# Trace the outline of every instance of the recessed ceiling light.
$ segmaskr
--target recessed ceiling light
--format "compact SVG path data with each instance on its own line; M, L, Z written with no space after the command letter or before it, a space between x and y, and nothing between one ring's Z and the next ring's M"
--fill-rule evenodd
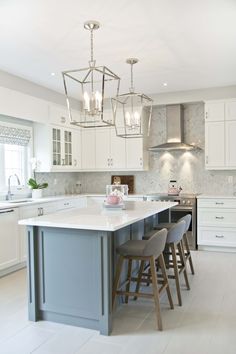
M55 72L53 72L52 71L51 76L55 76Z
M166 87L168 85L167 82L164 82L163 85L164 86Z

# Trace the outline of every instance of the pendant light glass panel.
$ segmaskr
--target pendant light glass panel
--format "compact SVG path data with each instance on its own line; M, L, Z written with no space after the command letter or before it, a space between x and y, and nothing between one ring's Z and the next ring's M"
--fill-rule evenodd
M62 72L64 86L71 124L86 128L101 127L114 125L114 117L111 115L104 114L104 109L110 108L110 99L118 94L119 88L120 78L105 66L96 66L96 62L93 58L93 30L99 28L99 24L95 21L85 23L85 28L91 30L91 59L88 67L82 69L70 70Z
M138 138L149 135L151 119L152 111L152 99L144 94L136 93L133 86L133 65L138 62L138 59L132 58L125 61L129 64L131 64L131 85L130 92L123 94L119 95L112 99L113 111L114 118L115 122L115 127L117 136L125 138Z

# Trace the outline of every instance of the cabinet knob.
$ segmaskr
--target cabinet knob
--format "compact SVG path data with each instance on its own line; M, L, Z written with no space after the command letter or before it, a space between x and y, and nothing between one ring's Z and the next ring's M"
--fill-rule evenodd
M208 112L206 112L205 115L205 119L208 119Z
M224 238L224 235L215 235L216 238Z
M224 202L217 202L214 204L219 205L224 205Z
M77 166L77 159L74 159L74 166Z
M225 218L222 216L215 216L215 219L218 219L221 220Z

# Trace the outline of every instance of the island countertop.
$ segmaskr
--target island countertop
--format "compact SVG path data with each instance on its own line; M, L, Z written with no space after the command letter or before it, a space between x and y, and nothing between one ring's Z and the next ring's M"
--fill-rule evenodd
M103 207L103 205L96 205L88 207L59 212L43 216L22 220L18 221L20 225L49 227L58 228L80 229L89 230L115 231L156 214L179 204L175 202L169 202L125 201L125 210L119 209L108 209Z

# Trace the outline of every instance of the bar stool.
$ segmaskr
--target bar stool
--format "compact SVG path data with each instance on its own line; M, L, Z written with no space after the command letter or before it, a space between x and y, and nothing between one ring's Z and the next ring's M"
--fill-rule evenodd
M174 275L173 276L169 275L169 278L174 278L176 286L178 302L179 306L182 306L182 300L180 286L179 275L183 272L186 285L187 289L190 290L190 286L189 284L188 277L186 269L186 262L182 245L181 241L186 228L186 224L184 220L178 222L170 228L168 232L167 237L166 243L169 248L172 259L173 260L169 260L168 268L169 267L173 267L174 271ZM177 257L178 255L180 259L180 265L177 258ZM178 250L178 254L177 255L176 249Z
M191 214L188 214L178 220L178 222L184 220L186 224L186 226L182 241L181 241L184 251L185 259L187 263L188 260L190 268L193 275L195 274L194 269L191 253L188 240L187 233L187 232L189 229L192 217ZM167 228L168 231L174 224L175 223L160 223L153 229L155 230L159 230L163 228Z
M183 219L172 226L169 230L167 236L166 242L166 246L164 252L165 263L167 268L173 268L175 274L168 274L168 279L175 279L177 294L178 302L179 306L182 306L182 301L179 276L183 272L186 285L187 289L190 290L190 286L189 284L188 277L186 269L186 261L182 245L182 240L184 232L186 228L186 224ZM144 234L144 239L149 239L155 231L153 230L145 235Z
M152 298L154 298L157 320L157 326L159 330L163 330L160 308L160 295L164 289L166 290L171 309L175 308L174 307L170 290L164 261L162 252L163 252L165 246L167 235L167 229L162 229L154 234L147 240L130 240L116 248L119 255L113 288L112 300L113 308L114 308L115 300L117 295L125 295L125 302L128 303L129 296ZM152 283L153 293L149 293L139 292L139 286L142 281L143 283L142 275L145 262L149 262L150 264L151 279L149 281ZM128 265L127 280L120 287L119 285L120 277L124 260L128 260ZM163 283L159 290L158 286L158 282L155 264L155 260L158 260L161 268L163 279ZM141 261L137 278L132 278L132 261ZM136 288L134 292L130 291L130 285L131 281L136 281ZM120 290L125 286L126 286L125 290Z

